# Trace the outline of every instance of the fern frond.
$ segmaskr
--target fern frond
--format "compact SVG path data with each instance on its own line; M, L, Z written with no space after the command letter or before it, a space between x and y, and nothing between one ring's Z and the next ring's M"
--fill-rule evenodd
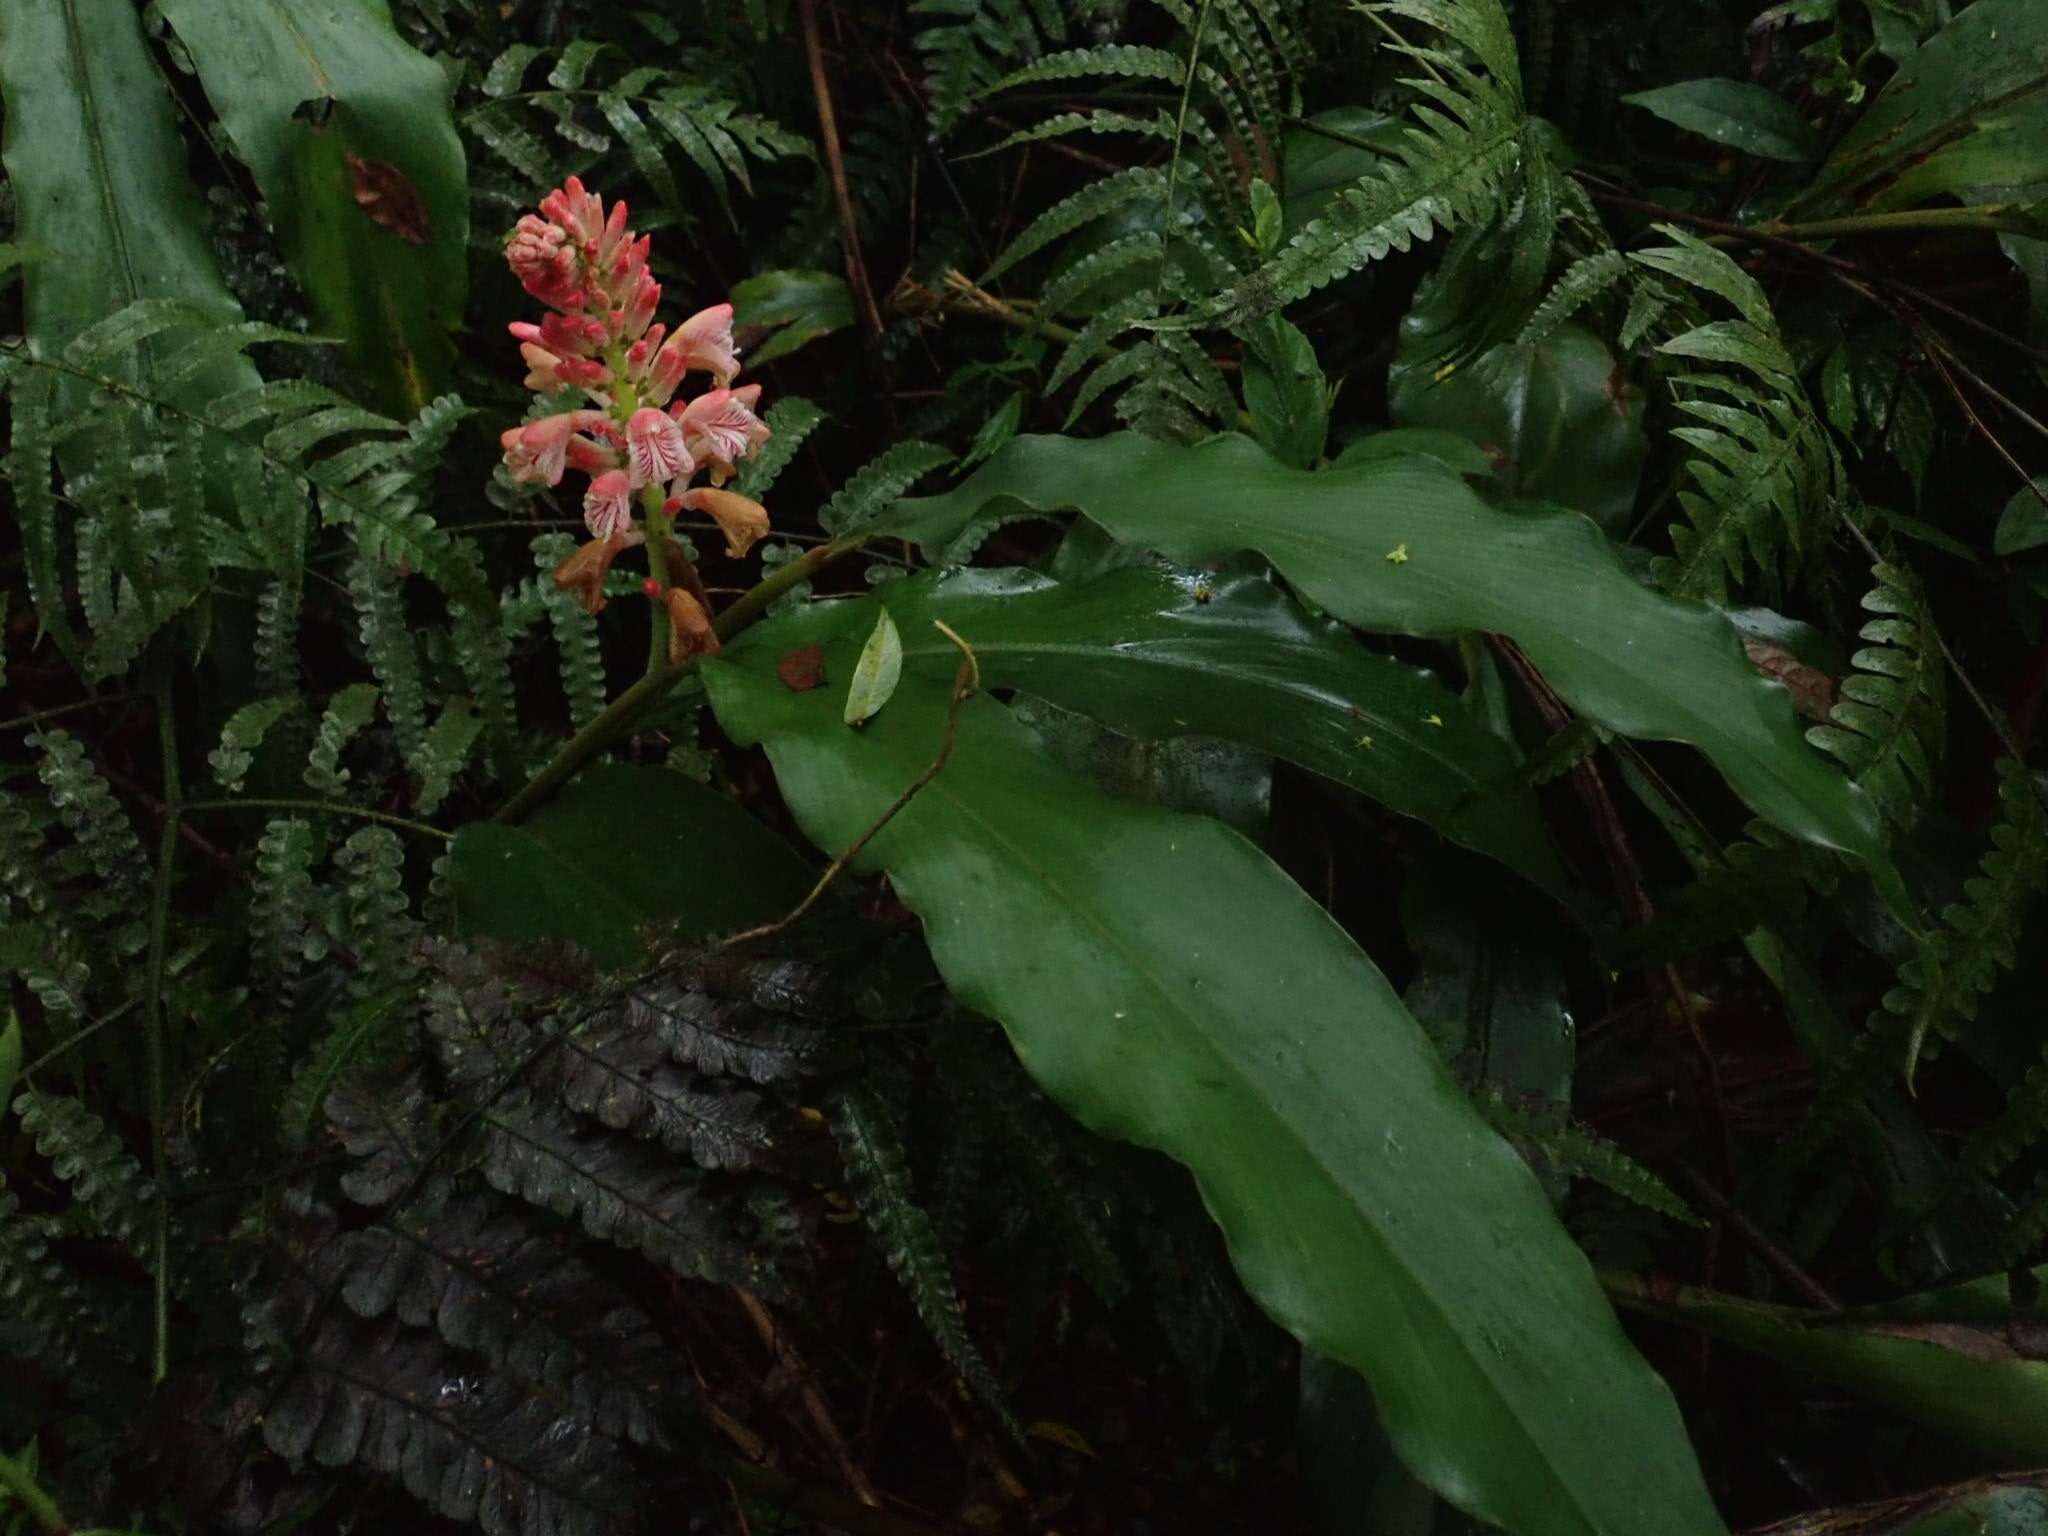
M983 276L982 283L988 283L1013 266L1100 218L1125 211L1134 202L1163 201L1167 183L1164 171L1151 167L1133 167L1087 184L1040 214L1009 244Z
M46 1218L22 1214L19 1200L0 1177L0 1353L40 1358L57 1370L67 1370L76 1358L78 1341L98 1331L95 1316L75 1281L49 1248L50 1225Z
M741 463L737 484L739 492L758 500L768 492L812 431L826 419L825 412L809 400L794 395L777 400L769 407L763 419L772 434L767 442Z
M1414 21L1451 46L1389 44L1421 66L1425 73L1404 82L1417 93L1416 124L1376 172L1342 193L1274 257L1196 313L1198 319L1235 324L1275 310L1390 253L1506 206L1535 166L1548 167L1528 127L1511 28L1500 0L1397 0L1371 7L1376 14Z
M407 620L397 578L382 562L359 549L349 568L348 586L356 607L361 644L382 691L382 700L401 754L410 768L420 763L425 733L426 700L415 631Z
M916 1200L901 1137L884 1102L867 1087L854 1087L839 1095L831 1120L854 1199L876 1241L942 1354L985 1406L1014 1436L1018 1431L996 1379L967 1330L963 1306L929 1214Z
M520 43L506 50L487 68L483 81L484 102L459 116L458 123L535 192L558 179L559 171L545 141L552 137L571 147L579 161L613 153L616 144L671 211L684 211L674 163L688 164L708 185L717 203L730 216L731 183L751 194L750 164L812 155L810 141L765 117L743 110L739 102L686 71L633 65L622 49L580 38L560 50L542 88L522 90L527 74L549 51Z
M830 535L843 537L876 518L920 477L952 461L953 456L949 449L914 439L896 443L853 475L818 512L819 525Z
M1019 60L1029 61L1066 40L1067 21L1057 0L915 0L909 15L934 19L919 27L913 42L923 62L930 133L941 138L948 134L977 97L989 92L1000 77Z
M404 849L396 833L388 827L374 824L357 828L337 852L333 864L340 880L345 937L358 962L346 989L355 997L370 1003L403 991L419 968L417 925L412 918L404 881Z
M573 725L580 728L601 713L607 702L603 661L596 620L568 594L557 589L545 578L572 553L576 542L565 533L555 532L537 535L531 545L534 562L543 579L540 596L555 640L563 689Z
M486 1536L599 1536L626 1528L638 1480L613 1441L514 1377L468 1369L470 1362L432 1335L394 1325L365 1325L344 1314L328 1314L307 1338L298 1338L297 1316L270 1322L269 1329L294 1348L288 1383L261 1417L264 1443L276 1454L296 1461L315 1453L324 1465L360 1464L397 1481L438 1516L477 1524Z
M316 919L311 868L319 848L312 824L301 817L271 818L257 844L254 880L250 894L250 918L254 936L254 956L258 977L288 1009L292 1003L304 964L324 957L327 946Z
M2024 765L2008 759L2001 763L2000 814L1992 826L1978 874L1965 881L1962 899L1943 910L1941 926L1927 935L1918 952L1899 968L1900 985L1884 997L1883 1008L1908 1025L1905 1070L1908 1084L1931 1038L1958 1040L1962 1027L1975 1018L1980 999L2015 962L2018 942L2030 909L2048 883L2048 809L2033 775ZM1979 1133L1985 1145L2000 1146L2006 1134L1996 1121Z
M271 727L298 707L299 701L295 695L280 695L254 701L236 710L223 725L219 746L207 757L217 782L230 795L241 792L244 779L265 736Z
M1516 340L1517 346L1533 346L1549 338L1558 328L1588 304L1620 285L1632 271L1628 257L1618 250L1601 250L1578 260L1565 270L1526 322Z
M590 1130L566 1112L534 1104L489 1110L482 1170L494 1189L579 1222L588 1235L641 1253L677 1275L781 1293L784 1284L754 1240L760 1234L714 1197L709 1175L681 1164L657 1147Z
M380 695L378 688L368 683L354 683L338 691L328 702L315 735L303 781L323 798L338 798L344 794L351 775L340 763L340 757L352 738L373 720Z
M1846 476L1828 430L1812 408L1761 287L1726 254L1673 225L1658 226L1676 244L1632 255L1631 260L1719 298L1737 309L1737 320L1708 321L1665 340L1659 350L1666 355L1716 365L1722 372L1688 370L1670 377L1677 408L1695 422L1672 433L1695 450L1686 467L1692 486L1678 494L1689 521L1671 528L1674 554L1652 563L1659 583L1673 594L1722 602L1752 563L1766 572L1777 570L1781 550L1793 565L1830 527L1847 492Z
M1851 658L1857 672L1842 680L1829 724L1809 728L1807 739L1842 762L1889 820L1905 825L1915 820L1939 774L1946 728L1946 671L1938 637L1919 580L1905 567L1882 563L1872 569L1875 584L1862 600L1863 609L1878 616L1861 628L1860 638L1870 643Z
M155 1189L135 1159L105 1122L76 1098L28 1089L17 1095L14 1106L23 1131L30 1135L57 1178L67 1185L74 1208L84 1213L93 1231L118 1240L141 1258L148 1255Z
M439 808L452 787L453 781L467 763L472 749L484 729L484 720L477 714L469 700L457 697L448 701L424 738L422 753L422 776L414 808L423 815L431 815Z
M67 732L57 729L39 733L29 740L42 753L37 770L52 803L98 881L98 888L80 903L80 911L112 924L111 941L120 953L132 954L142 949L147 934L141 915L146 909L146 873L150 866L132 826L99 772L86 759L83 746Z
M1527 1156L1541 1159L1570 1177L1588 1179L1641 1207L1693 1227L1705 1227L1707 1223L1655 1173L1633 1160L1612 1143L1585 1128L1570 1123L1546 1124L1503 1098L1495 1091L1476 1097L1474 1103L1489 1123Z

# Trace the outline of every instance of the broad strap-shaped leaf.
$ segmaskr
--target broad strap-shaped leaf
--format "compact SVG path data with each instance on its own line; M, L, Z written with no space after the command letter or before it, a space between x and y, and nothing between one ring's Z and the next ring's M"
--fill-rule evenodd
M449 870L457 938L523 944L552 939L578 945L603 967L623 967L643 957L642 925L675 922L689 935L707 936L781 916L802 899L813 879L795 851L723 795L678 773L651 767L606 765L584 775L560 797L520 827L472 821L454 839Z
M79 333L141 299L169 299L193 306L226 328L242 317L215 264L200 198L185 174L186 149L179 136L172 98L151 58L136 7L124 0L11 0L0 8L0 100L5 109L0 155L17 204L16 243L25 273L26 336L38 355L55 359ZM255 370L242 358L229 358L184 383L175 398L196 403L256 383ZM201 332L187 324L149 340L123 366L129 379L158 352L168 355ZM80 386L61 383L55 415L64 420Z
M971 639L986 685L1020 688L1139 737L1212 736L1268 752L1327 776L1506 864L1548 891L1562 890L1564 877L1527 787L1517 784L1516 756L1464 701L1422 669L1367 651L1335 622L1310 620L1273 582L1241 569L1216 574L1128 568L1085 582L1058 584L1022 571L960 571L893 582L880 597L812 605L741 646L773 645L779 655L812 643L864 638L881 603L894 615L907 671L934 679L951 679L959 653L932 625L939 618Z
M388 409L410 416L446 387L454 356L448 332L461 321L467 278L468 203L466 161L450 112L448 80L439 67L405 43L393 26L386 0L253 0L234 6L210 0L166 0L162 9L195 63L209 98L263 194L286 260L311 299L317 326L342 338L348 356Z
M2048 9L2035 0L1978 0L1910 55L1834 150L1813 183L1795 202L1788 216L1830 209L1906 207L1948 194L1970 201L2038 202L2048 190Z
M1038 435L1021 437L950 493L900 502L875 530L941 543L986 511L1079 509L1114 535L1193 565L1255 548L1314 603L1359 628L1433 636L1488 630L1514 638L1557 691L1582 713L1620 735L1691 743L1704 751L1753 810L1797 837L1863 860L1895 907L1910 910L1868 799L1805 744L1788 694L1750 667L1733 626L1710 608L1658 596L1631 576L1591 521L1563 510L1509 511L1493 508L1443 464L1414 454L1367 458L1314 473L1288 469L1242 436L1221 436L1189 448L1118 434L1088 441Z
M1526 1165L1478 1119L1384 978L1343 931L1249 842L1217 822L1113 800L1048 762L1003 706L982 693L963 704L947 764L869 844L858 867L887 869L898 896L923 918L935 960L957 998L1004 1023L1024 1064L1055 1099L1095 1131L1166 1151L1190 1166L1252 1294L1285 1328L1369 1377L1401 1455L1435 1489L1486 1518L1529 1536L1720 1531L1668 1392L1629 1345ZM859 732L844 727L831 689L790 690L775 672L776 645L765 642L705 667L714 709L737 741L764 744L801 825L823 849L846 849L934 759L948 730L948 685L907 674L890 706ZM845 676L856 646L834 640L826 664Z

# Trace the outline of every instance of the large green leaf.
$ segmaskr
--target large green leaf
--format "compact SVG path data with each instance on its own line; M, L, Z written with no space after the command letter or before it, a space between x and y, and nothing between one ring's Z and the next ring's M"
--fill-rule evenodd
M1908 58L1834 150L1810 188L1794 201L1793 212L1844 206L1879 209L1906 207L1942 195L1959 195L1966 201L2032 202L2048 196L2048 7L2035 0L1977 0Z
M129 0L8 0L0 9L0 98L6 108L0 154L15 198L18 251L25 269L26 336L39 355L53 358L80 332L140 299L181 300L226 326L242 317L215 264L200 197L185 173L186 149L178 134L172 98L150 56L136 8ZM257 382L252 366L234 358L185 383L177 398L195 403ZM111 371L136 380L156 353L169 354L198 333L183 325L154 337ZM62 384L54 412L62 420L80 391Z
M1759 157L1802 164L1821 159L1820 134L1783 97L1757 84L1707 77L1621 97L1690 133Z
M445 387L455 355L448 332L461 320L467 281L468 198L465 156L451 117L447 76L397 35L385 0L164 0L163 11L191 56L213 106L263 194L286 260L309 295L318 327L341 338L351 361L388 408L410 415Z
M1834 1381L1843 1387L2014 1465L2038 1466L2048 1461L2048 1360L2040 1359L2039 1339L2048 1320L2048 1306L2015 1307L2006 1275L1996 1275L1879 1305L1833 1313L1771 1305L1697 1288L1648 1286L1622 1276L1609 1276L1609 1288L1624 1305L1675 1321Z
M1087 582L1056 584L1022 571L962 571L892 583L881 597L814 605L741 646L770 643L782 650L835 639L860 640L874 627L876 604L885 602L897 623L907 670L934 679L952 678L959 654L932 626L936 617L971 639L987 685L1020 688L1144 739L1214 736L1278 755L1353 788L1510 866L1553 893L1565 887L1564 873L1544 834L1531 792L1515 783L1516 757L1464 701L1421 669L1366 651L1336 624L1309 620L1271 581L1243 571L1203 574L1124 568Z
M1094 1130L1164 1150L1190 1166L1252 1295L1302 1341L1366 1375L1402 1457L1437 1490L1511 1530L1531 1534L1719 1531L1669 1393L1628 1344L1526 1165L1477 1118L1384 978L1339 928L1248 841L1215 821L1113 800L1045 760L1005 708L983 693L963 705L946 765L868 844L857 867L888 870L897 895L923 918L933 955L956 997L1004 1023L1024 1063L1058 1101ZM858 731L841 724L835 688L794 691L778 677L779 625L704 670L720 723L740 742L764 744L801 826L823 849L844 850L933 762L948 734L949 685L908 673L887 709ZM828 676L848 676L857 646L843 638L824 647Z
M672 925L686 937L710 936L780 917L803 898L814 878L794 851L724 795L677 773L657 768L606 764L579 777L561 796L520 826L472 821L454 839L448 873L458 937L521 944L550 939L575 943L606 968L629 965L642 955L641 927L653 921Z
M1189 448L1119 434L1088 441L1048 436L1022 436L949 494L900 502L878 525L880 531L942 542L986 511L1079 509L1116 536L1193 565L1255 548L1316 604L1360 628L1428 635L1492 630L1515 639L1552 685L1581 712L1622 735L1692 743L1705 752L1750 806L1790 834L1862 859L1895 907L1909 909L1868 798L1806 744L1788 694L1750 666L1734 628L1714 609L1654 594L1625 570L1596 526L1577 513L1497 510L1437 461L1410 454L1360 458L1317 473L1289 470L1244 437L1223 436Z

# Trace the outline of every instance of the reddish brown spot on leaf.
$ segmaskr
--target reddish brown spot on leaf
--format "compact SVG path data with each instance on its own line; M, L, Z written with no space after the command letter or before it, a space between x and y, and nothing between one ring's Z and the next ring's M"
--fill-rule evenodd
M1807 718L1824 723L1830 720L1834 696L1833 680L1825 673L1800 661L1789 652L1778 646L1752 639L1745 642L1746 654L1759 671L1783 685L1791 692L1796 709Z
M814 644L784 653L777 660L777 671L785 686L792 691L807 691L819 687L826 681L824 653L820 645Z
M368 160L349 152L345 158L350 172L354 199L372 221L411 244L424 245L431 239L429 215L418 190L396 167L386 162Z

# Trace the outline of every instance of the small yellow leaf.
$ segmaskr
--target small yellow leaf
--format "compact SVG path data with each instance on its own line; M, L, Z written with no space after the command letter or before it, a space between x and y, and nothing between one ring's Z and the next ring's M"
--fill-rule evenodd
M1424 717L1424 723L1437 727L1441 727L1444 723L1441 716L1435 713L1432 713Z
M1356 745L1360 748L1370 750L1373 745L1373 737L1369 735L1364 735L1357 739Z
M1408 547L1404 541L1396 546L1384 557L1389 563L1398 564L1408 563L1409 558Z
M1059 1421L1041 1420L1029 1425L1025 1431L1027 1438L1044 1440L1094 1459L1097 1455L1087 1440L1073 1427Z

